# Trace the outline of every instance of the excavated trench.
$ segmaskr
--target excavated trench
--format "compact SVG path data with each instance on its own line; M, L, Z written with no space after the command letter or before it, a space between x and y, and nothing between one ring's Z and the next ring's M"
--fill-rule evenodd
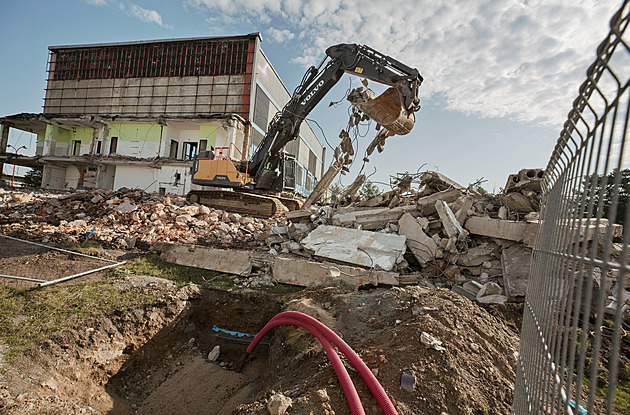
M112 414L148 414L203 413L230 414L239 405L250 401L266 389L269 378L265 372L270 350L265 344L256 351L241 373L235 371L245 355L245 351L250 338L228 333L254 334L263 327L265 323L280 311L281 305L271 296L256 292L233 293L215 290L202 290L198 298L190 300L188 309L139 348L135 349L130 346L123 352L130 355L117 373L103 386L113 400ZM218 345L221 351L216 361L208 361L208 354Z

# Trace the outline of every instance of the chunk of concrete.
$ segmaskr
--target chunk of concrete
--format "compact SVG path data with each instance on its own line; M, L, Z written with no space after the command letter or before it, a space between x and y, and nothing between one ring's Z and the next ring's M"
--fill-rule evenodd
M435 204L435 208L439 216L445 231L449 238L455 238L458 240L462 240L468 235L468 231L464 230L459 223L456 218L454 214L447 204L447 203L441 200L437 200Z
M292 399L281 394L275 394L269 398L267 404L267 408L270 415L284 415L292 404Z
M506 295L508 299L524 298L526 293L532 258L532 250L522 245L514 245L506 249L502 250L501 261L503 272L503 278Z
M505 220L495 219L487 217L470 217L465 223L464 228L468 230L471 234L503 239L519 242L523 242L528 223Z
M252 265L252 253L247 251L229 250L222 250L213 248L190 245L180 245L165 243L156 243L151 249L161 252L160 256L163 260L177 264L244 276L249 275Z
M377 270L368 270L361 268L324 262L316 262L291 258L284 258L278 257L273 259L272 268L272 273L277 282L306 287L317 287L341 285L356 287L367 285L376 285L380 284L393 285L399 285L399 277L397 273Z
M304 238L302 242L304 248L312 252L315 256L337 262L351 264L371 268L379 268L390 272L401 259L406 249L406 237L397 235L344 228L335 226L321 225Z
M465 221L469 211L472 207L474 201L471 197L466 195L460 199L460 206L455 215L457 222L461 225L463 225Z
M450 189L443 191L434 193L427 196L421 197L417 200L416 204L418 209L424 217L425 216L430 215L436 213L435 207L435 203L439 200L449 203L456 201L462 195L462 191L455 189Z
M435 257L437 250L437 244L433 239L425 234L422 227L414 217L411 214L407 213L402 216L398 222L399 228L399 235L404 235L406 238L406 243L410 250L421 265L425 265Z
M530 198L518 192L513 192L505 195L502 198L503 203L511 210L521 213L528 213L532 212L536 210L535 205Z
M333 224L337 226L359 226L365 230L373 230L385 227L388 223L398 221L404 214L409 213L416 217L420 213L415 205L410 205L393 208L386 208L357 211L334 215L332 219Z
M493 259L494 248L484 244L479 246L471 248L464 254L461 254L457 262L460 266L469 267L476 267L481 265L485 262Z

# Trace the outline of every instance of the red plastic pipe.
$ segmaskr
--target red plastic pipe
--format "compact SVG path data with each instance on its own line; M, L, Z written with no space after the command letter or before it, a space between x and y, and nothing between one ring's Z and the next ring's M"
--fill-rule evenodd
M305 329L315 336L322 345L338 377L348 403L352 415L365 415L364 409L361 402L355 387L348 373L339 356L329 340L314 327L307 323L295 319L283 318L274 318L266 324L259 334L279 325L295 325ZM246 351L250 353L257 344L254 344L255 338Z
M384 390L372 372L356 353L334 332L322 323L314 318L300 312L288 311L278 314L258 333L247 348L247 352L250 353L268 330L276 325L270 325L277 319L293 319L297 321L306 323L310 325L322 334L342 352L359 373L371 391L385 415L398 415L396 409Z

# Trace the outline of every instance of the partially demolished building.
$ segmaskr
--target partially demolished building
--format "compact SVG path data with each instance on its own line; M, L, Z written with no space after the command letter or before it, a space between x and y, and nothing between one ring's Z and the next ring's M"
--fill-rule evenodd
M71 188L104 189L139 188L149 192L184 194L191 190L189 176L193 158L200 151L214 147L217 154L236 160L248 158L264 135L273 116L291 98L289 93L260 47L261 36L256 33L243 36L181 39L49 47L48 78L42 114L19 114L0 118L0 162L43 168L42 187L54 189ZM298 191L308 195L322 174L326 151L308 124L304 122L298 139L289 144L285 151L296 156L299 167L296 176ZM38 136L36 157L8 155L6 150L10 128L33 132Z

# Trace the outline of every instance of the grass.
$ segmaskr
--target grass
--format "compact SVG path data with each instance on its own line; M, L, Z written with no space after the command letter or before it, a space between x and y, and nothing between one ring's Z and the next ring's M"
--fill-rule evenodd
M9 347L7 358L22 350L27 349L46 340L55 332L61 329L69 327L91 315L102 314L115 310L128 308L154 300L153 296L129 291L121 291L111 284L111 279L84 282L40 288L34 290L22 291L14 290L0 285L0 342Z
M174 281L176 285L180 287L188 283L202 284L214 278L213 282L219 280L218 284L224 289L232 288L234 284L227 281L229 277L218 272L174 264L163 260L157 255L151 255L145 257L137 258L134 262L112 269L112 275L119 277L130 275L144 275L162 278Z

